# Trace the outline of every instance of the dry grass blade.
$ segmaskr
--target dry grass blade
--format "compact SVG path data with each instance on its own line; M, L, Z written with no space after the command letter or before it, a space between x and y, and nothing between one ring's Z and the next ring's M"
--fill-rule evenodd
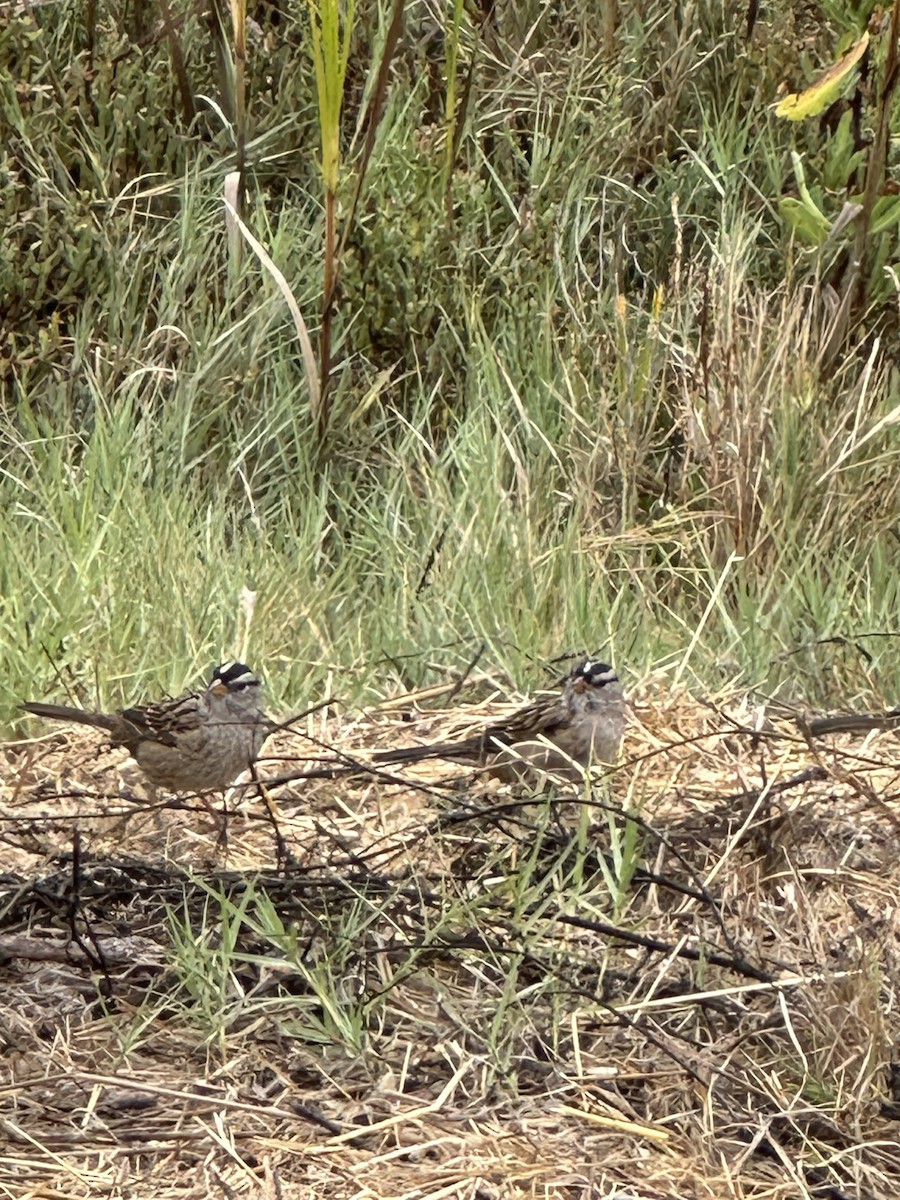
M320 405L320 386L319 373L310 337L302 313L284 274L276 265L266 250L250 231L231 202L223 196L223 202L231 220L236 226L263 266L273 278L289 309L300 345L306 372L310 398L310 410L314 417L318 417Z

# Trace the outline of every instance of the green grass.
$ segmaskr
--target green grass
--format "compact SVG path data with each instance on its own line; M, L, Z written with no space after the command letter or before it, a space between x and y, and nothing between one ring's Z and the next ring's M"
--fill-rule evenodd
M1 711L9 720L17 698L73 690L86 701L112 704L194 683L216 659L239 652L263 669L276 708L315 702L333 670L349 703L427 677L430 662L466 663L479 645L522 686L541 679L540 659L587 649L613 656L632 682L654 665L697 687L733 681L813 703L900 693L894 643L857 635L895 632L898 382L889 339L872 338L825 365L827 312L815 259L788 243L776 215L792 135L765 108L779 66L745 57L710 12L683 29L655 10L622 23L619 61L609 61L586 14L575 18L580 49L533 74L502 68L524 31L512 17L475 75L457 158L448 179L444 139L455 118L426 118L433 79L421 55L415 5L393 69L409 86L389 86L360 205L342 259L334 323L330 431L319 446L295 333L278 290L250 253L230 264L220 194L230 151L206 115L208 139L166 133L168 94L155 83L135 109L133 63L94 82L91 107L61 108L53 91L5 93L1 104L17 139L6 148L6 168L23 189L9 192L6 232L16 351L3 379L0 598ZM248 87L248 224L284 272L308 324L315 330L322 280L322 206L308 148L318 136L311 74L288 41L265 63L251 53ZM11 21L0 47L33 80L50 64L66 79L69 41L35 13ZM351 102L368 68L365 40L385 17L363 7L348 74ZM198 85L212 69L212 50L190 26ZM636 100L655 78L666 79L662 99L645 110ZM528 53L554 41L550 26L539 20ZM866 653L812 644L848 634ZM81 32L74 8L58 15L77 46ZM349 200L355 160L350 151L339 196ZM458 32L462 58L473 53L468 17ZM403 681L385 660L406 656ZM265 73L292 87L267 91Z
M466 409L436 441L427 428L427 397L406 416L387 405L317 473L308 425L287 392L273 395L264 415L236 397L208 409L203 382L187 378L169 396L141 381L108 394L98 380L90 412L68 427L24 401L6 419L0 518L5 699L55 692L53 664L102 703L117 703L161 687L176 689L194 681L216 659L240 652L263 667L276 704L285 708L315 701L328 670L338 667L349 700L396 684L384 658L422 652L422 666L407 665L415 680L442 646L447 662L464 663L484 639L488 655L525 684L540 677L532 658L597 649L636 671L666 661L687 681L722 682L723 672L760 685L789 684L815 702L827 696L833 649L782 657L824 636L894 630L898 576L895 538L897 438L890 417L895 384L890 371L879 370L867 381L848 367L832 387L791 388L802 369L792 337L769 344L765 330L786 320L783 307L757 293L751 319L740 329L742 299L723 294L721 319L736 323L723 353L746 367L702 402L686 390L680 417L643 381L639 404L605 386L602 372L578 379L561 353L526 360L523 345L473 343ZM891 642L863 640L875 657L873 683L900 692ZM658 373L672 372L688 348L687 331L661 327L644 336L668 341ZM666 448L661 430L674 418L683 425L679 452ZM242 622L241 590L257 594L252 623Z

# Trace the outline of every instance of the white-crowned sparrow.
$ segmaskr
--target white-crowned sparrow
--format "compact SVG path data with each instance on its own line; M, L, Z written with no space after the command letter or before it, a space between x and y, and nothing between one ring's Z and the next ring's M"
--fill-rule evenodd
M587 766L591 761L609 763L616 761L625 725L625 699L616 672L605 663L589 658L576 664L565 680L561 692L543 695L503 720L489 726L480 734L466 740L380 752L374 758L379 763L409 762L433 757L473 759L483 763L488 762L506 777L517 777L516 765L523 762L544 770L565 770L573 762Z
M813 736L819 736L828 733L859 732L900 728L900 709L895 709L882 714L851 714L820 718L808 722L808 732Z
M94 726L110 732L112 745L126 747L153 785L175 792L204 792L224 789L256 758L271 728L264 714L261 682L246 665L228 661L215 668L210 683L204 690L110 713L87 711L72 707L26 701L21 707L33 715Z

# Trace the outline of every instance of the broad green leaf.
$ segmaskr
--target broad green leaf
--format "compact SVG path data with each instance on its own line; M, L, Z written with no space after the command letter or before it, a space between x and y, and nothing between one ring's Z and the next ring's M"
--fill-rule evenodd
M828 233L828 222L819 214L818 218L803 202L791 197L785 197L779 200L779 208L782 215L797 235L808 244L817 247L822 245Z
M877 200L873 208L870 230L870 234L874 235L882 233L900 223L900 195L883 195Z

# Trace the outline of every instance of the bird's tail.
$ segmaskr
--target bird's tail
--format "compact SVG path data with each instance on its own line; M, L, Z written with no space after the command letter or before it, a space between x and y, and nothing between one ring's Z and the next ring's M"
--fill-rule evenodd
M117 726L117 718L109 714L88 711L73 707L35 702L23 702L20 707L30 714L49 719L62 720L83 724L111 731Z
M809 723L809 733L814 736L818 736L828 733L861 732L876 729L900 728L900 712L892 711L884 714L873 714L837 716L816 719Z
M480 737L464 741L443 743L378 752L373 757L373 761L380 763L398 763L419 761L433 758L466 759L479 757L483 751L483 741Z

